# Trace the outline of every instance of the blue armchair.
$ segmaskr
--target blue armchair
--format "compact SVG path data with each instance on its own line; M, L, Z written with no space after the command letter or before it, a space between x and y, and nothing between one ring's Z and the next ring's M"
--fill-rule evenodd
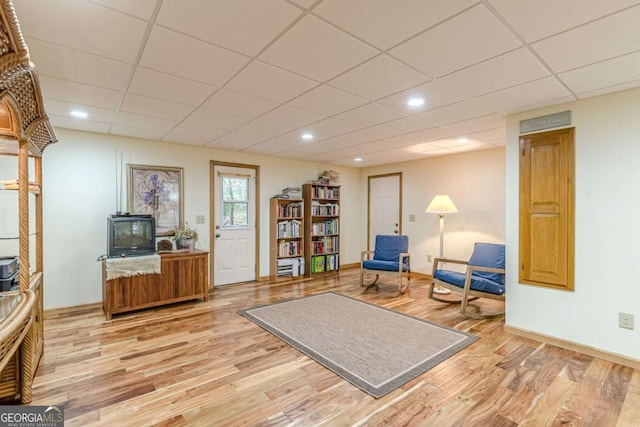
M410 282L410 255L408 252L408 236L402 235L378 235L376 238L374 251L362 251L361 257L360 280L360 286L368 288L375 285L378 289L377 283L380 273L393 273L397 275L398 285L398 289L400 293L404 293L409 286ZM366 285L364 283L364 276L366 271L375 272L376 276L372 282ZM407 277L406 285L403 285L403 275Z
M480 297L504 301L505 297L505 244L476 243L473 252L469 261L463 261L439 258L434 259L432 275L432 280L429 290L428 297L436 301L461 304L461 313L468 317L480 319L503 315L504 311L489 314L469 312L467 303ZM457 300L445 299L433 294L434 285L438 285L461 294L461 298ZM442 269L442 263L462 264L467 266L465 273Z

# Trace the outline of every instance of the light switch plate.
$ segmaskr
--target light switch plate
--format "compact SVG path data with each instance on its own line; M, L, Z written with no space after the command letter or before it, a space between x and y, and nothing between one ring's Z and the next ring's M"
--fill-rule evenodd
M205 215L196 215L196 222L197 224L201 224L205 223Z

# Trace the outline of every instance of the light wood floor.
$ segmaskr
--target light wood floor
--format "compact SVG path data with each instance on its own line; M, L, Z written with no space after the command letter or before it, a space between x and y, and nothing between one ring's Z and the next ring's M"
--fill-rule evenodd
M398 295L392 283L363 294L358 285L358 270L350 269L330 278L294 284L249 283L214 289L208 302L187 303L117 316L107 322L98 305L47 312L45 323L45 353L34 382L33 405L65 405L66 426L222 426L258 425L345 426L360 425L421 426L640 426L640 371L503 332L503 318L482 321L463 319L455 307L427 300L427 281L415 280L405 295ZM376 400L238 314L238 309L326 291L335 291L480 336L480 340L381 399Z

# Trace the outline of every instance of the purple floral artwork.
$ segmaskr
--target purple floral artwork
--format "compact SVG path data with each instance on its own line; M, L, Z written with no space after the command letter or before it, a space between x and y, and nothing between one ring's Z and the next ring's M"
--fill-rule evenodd
M182 202L181 198L182 182L182 168L170 168L135 165L129 165L129 209L131 214L150 214L156 219L156 235L161 236L173 235L176 229L181 228L182 224Z

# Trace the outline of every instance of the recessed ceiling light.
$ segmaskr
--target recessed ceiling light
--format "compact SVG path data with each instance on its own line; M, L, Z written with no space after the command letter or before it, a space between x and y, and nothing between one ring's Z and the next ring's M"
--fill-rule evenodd
M407 106L414 108L419 107L425 104L425 100L423 98L417 97L412 97L414 98L410 98L407 102Z
M74 110L69 113L74 117L84 119L88 118L88 114L86 112L78 110Z
M465 137L459 137L458 139L457 137L457 142L463 144L468 142L468 139Z
M360 157L357 157L353 160L356 162L361 162L364 160Z
M306 141L309 141L313 139L314 137L312 133L310 132L304 132L303 134L302 132L301 138Z

